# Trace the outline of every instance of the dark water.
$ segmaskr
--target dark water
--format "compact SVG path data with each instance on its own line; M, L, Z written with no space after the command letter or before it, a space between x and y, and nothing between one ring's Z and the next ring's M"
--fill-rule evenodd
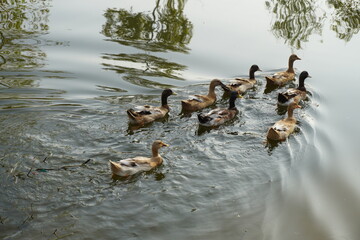
M226 2L176 1L70 1L4 1L0 7L0 120L2 128L0 136L0 192L0 239L277 239L359 239L360 201L359 174L358 122L359 80L356 67L359 60L360 3L356 1L243 1ZM246 77L250 66L256 62L263 71L256 74L258 85L235 103L241 112L232 122L214 129L199 128L195 114L187 116L181 114L180 101L190 95L207 92L209 80L217 77L225 82L234 77ZM286 142L268 145L265 140L267 128L283 117L283 111L277 109L275 100L280 88L267 92L264 76L286 68L288 56L293 52L303 59L295 63L296 73L307 70L312 77L305 82L310 96L294 114L298 120L298 129ZM151 142L160 138L171 147L162 149L163 165L153 170L124 180L111 178L108 162L137 155L149 155ZM135 129L128 125L125 109L142 104L159 105L162 89L170 87L179 94L168 99L171 109L168 117L143 128ZM228 99L217 88L217 106L227 106Z

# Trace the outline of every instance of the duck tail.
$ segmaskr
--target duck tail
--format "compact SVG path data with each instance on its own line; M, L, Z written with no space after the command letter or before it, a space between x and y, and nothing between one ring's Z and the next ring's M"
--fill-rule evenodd
M126 111L129 118L135 120L137 115L135 111L133 109L129 109Z
M270 128L269 129L267 134L267 138L274 140L279 140L280 138L280 136L278 132L276 132L272 127Z
M265 76L265 78L267 82L267 84L274 84L274 80L267 76Z
M189 100L183 100L181 101L182 107L184 110L188 110L191 109L192 106L189 102Z
M286 103L288 100L285 96L284 94L280 93L278 95L278 102L281 103Z
M122 170L121 165L118 163L114 162L110 160L109 159L110 167L110 168L113 174L115 174Z
M210 121L211 119L211 118L203 114L198 114L198 119L200 123L204 124Z

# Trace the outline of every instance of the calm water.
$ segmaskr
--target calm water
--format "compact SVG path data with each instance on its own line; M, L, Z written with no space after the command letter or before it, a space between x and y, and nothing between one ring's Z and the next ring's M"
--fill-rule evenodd
M359 133L357 104L360 100L358 65L360 61L360 1L327 0L323 1L298 0L282 1L164 1L59 1L15 1L5 0L0 7L0 120L2 128L0 138L0 239L259 239L274 240L315 239L354 240L360 238L359 224L360 220ZM251 64L258 64L263 71L257 74L258 86L236 102L241 113L234 121L216 129L199 128L195 114L188 116L181 115L180 101L189 95L206 92L210 79L219 78L225 82L234 77L246 77ZM305 81L310 96L295 114L299 122L297 131L285 142L278 144L265 144L266 129L283 116L283 111L277 109L275 99L280 89L266 90L264 76L286 68L288 55L295 53L303 59L294 63L297 73L307 69L312 78ZM162 150L165 164L154 170L125 180L111 178L108 162L137 155L149 155L151 142L159 138L171 146ZM167 119L136 130L128 125L125 110L136 105L148 104L159 105L162 89L171 87L178 95L169 97L171 111ZM227 99L219 88L217 106L227 105Z

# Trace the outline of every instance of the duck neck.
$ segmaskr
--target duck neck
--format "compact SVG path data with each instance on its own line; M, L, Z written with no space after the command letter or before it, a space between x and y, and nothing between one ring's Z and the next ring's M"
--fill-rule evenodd
M291 59L289 59L287 72L292 73L294 73L293 65L295 60Z
M159 153L159 149L156 147L152 147L152 157L159 157L160 156Z
M209 89L208 96L214 98L216 98L215 87L217 87L213 84L210 84Z
M291 119L295 117L293 117L294 109L295 108L290 107L288 109L288 119Z
M162 95L161 98L161 103L162 107L164 107L168 109L169 108L168 103L167 99L168 101L168 96L166 95Z
M235 106L235 102L236 98L230 98L229 103L229 109L228 107L229 110L237 108Z
M306 91L306 89L304 83L305 79L303 78L299 78L299 85L297 89L302 91Z
M255 71L251 69L250 68L249 75L249 79L254 80L255 80Z

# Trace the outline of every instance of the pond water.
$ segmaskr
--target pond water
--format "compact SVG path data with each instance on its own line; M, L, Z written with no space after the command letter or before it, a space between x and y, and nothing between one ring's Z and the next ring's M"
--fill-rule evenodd
M309 0L229 1L134 1L36 0L30 1L4 0L0 6L0 120L2 128L0 138L0 239L181 239L359 239L360 163L358 109L360 82L356 67L360 61L360 1L340 0L313 1ZM241 99L237 99L236 104L241 113L231 122L214 129L200 128L195 114L182 115L180 101L191 95L207 92L209 80L217 78L226 83L234 77L247 77L251 64L257 64L263 71L255 73L259 83ZM285 115L276 105L277 93L290 86L296 86L297 81L283 88L270 90L266 88L265 76L286 68L288 56L295 52L302 60L295 62L296 73L306 70L313 77L305 81L309 97L295 113L298 123L297 131L283 143L266 143L266 130ZM157 138L171 145L161 151L165 163L154 170L125 179L111 178L108 162L138 155L150 156L150 145ZM160 93L166 88L172 88L178 95L169 97L170 114L162 120L141 128L130 127L125 110L138 105L160 105ZM228 105L221 89L217 89L217 107Z

